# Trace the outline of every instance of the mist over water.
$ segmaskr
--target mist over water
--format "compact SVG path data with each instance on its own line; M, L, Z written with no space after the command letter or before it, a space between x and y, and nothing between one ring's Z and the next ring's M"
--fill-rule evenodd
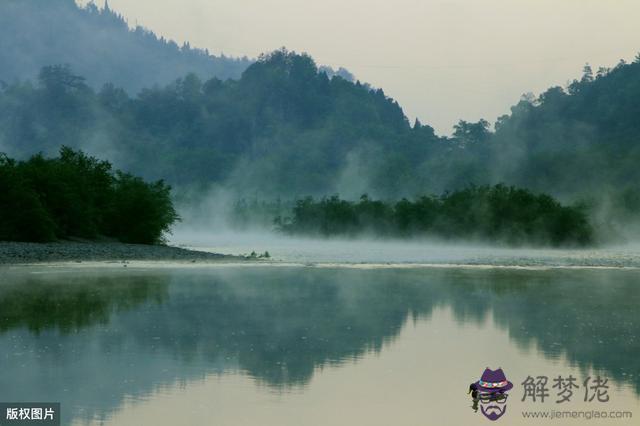
M598 248L582 249L516 248L475 243L441 241L434 239L419 239L407 240L366 237L351 239L327 238L307 238L293 237L267 230L237 231L209 228L195 229L185 225L179 225L170 239L170 244L201 250L234 255L248 255L252 252L259 254L268 251L274 261L308 264L354 265L358 264L382 266L417 265L453 265L511 267L585 267L640 268L640 244L636 243Z

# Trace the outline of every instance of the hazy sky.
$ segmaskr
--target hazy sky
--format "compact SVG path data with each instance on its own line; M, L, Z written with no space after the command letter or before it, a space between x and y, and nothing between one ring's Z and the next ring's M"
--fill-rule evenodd
M631 61L640 49L640 0L330 0L318 1L296 0L109 0L110 6L124 15L132 25L139 24L180 43L187 40L194 46L208 48L215 53L255 57L261 53L282 47L311 54L318 64L347 67L360 79L382 89L400 103L411 120L417 116L424 124L431 124L439 133L450 133L452 125L460 119L474 121L483 117L493 122L526 92L538 93L552 85L565 85L568 80L579 76L585 63L590 62L593 67L614 65L622 58Z

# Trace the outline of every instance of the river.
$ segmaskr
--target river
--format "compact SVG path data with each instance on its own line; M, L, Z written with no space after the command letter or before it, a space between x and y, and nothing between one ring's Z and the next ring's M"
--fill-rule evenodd
M606 424L636 424L640 411L640 276L633 248L592 251L519 251L473 247L466 249L416 243L354 242L299 242L241 240L225 243L216 246L202 241L179 241L184 245L239 252L269 250L276 263L251 265L106 264L50 265L0 268L0 402L61 402L63 424L147 425L451 425L492 423L473 409L468 385L479 380L485 368L502 368L512 386L500 423L515 425L542 422L524 416L532 412L568 412L580 416L631 412L635 418L608 420ZM568 401L558 402L561 389L553 387L557 377L576 379ZM548 382L528 392L527 377ZM578 424L586 420L564 418L554 424ZM592 387L599 377L606 387Z

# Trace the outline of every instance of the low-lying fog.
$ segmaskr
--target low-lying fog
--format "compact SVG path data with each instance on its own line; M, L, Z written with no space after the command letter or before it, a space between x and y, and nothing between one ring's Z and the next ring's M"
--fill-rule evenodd
M250 231L238 231L203 229L194 229L183 224L175 229L169 243L174 245L225 254L248 255L253 252L259 255L268 252L273 260L296 263L333 264L439 264L546 267L572 266L577 267L640 267L640 248L639 244L593 249L556 249L493 247L479 244L440 242L431 240L386 240L370 238L350 239L320 239L292 237L266 230Z

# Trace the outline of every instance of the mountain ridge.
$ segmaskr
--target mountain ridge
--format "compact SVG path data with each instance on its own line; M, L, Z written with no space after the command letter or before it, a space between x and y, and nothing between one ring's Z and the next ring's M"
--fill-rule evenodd
M68 64L78 73L87 78L96 90L106 83L112 83L134 94L146 87L166 84L191 72L198 74L203 78L217 77L221 79L239 78L241 74L253 61L247 57L239 58L212 55L207 49L192 48L188 42L179 47L174 41L159 37L151 31L141 26L130 28L123 16L108 7L100 8L92 2L81 8L74 0L3 0L0 4L0 65L0 80L9 83L22 79L34 79L41 67L57 64Z

